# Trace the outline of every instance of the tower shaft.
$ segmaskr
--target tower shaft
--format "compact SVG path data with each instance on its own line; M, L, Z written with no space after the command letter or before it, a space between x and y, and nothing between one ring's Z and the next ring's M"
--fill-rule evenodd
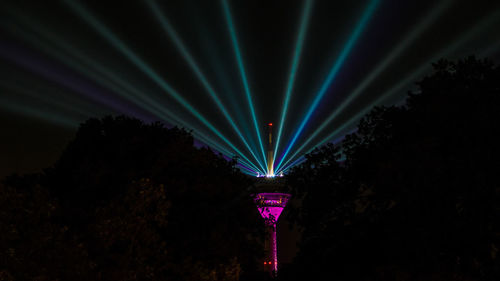
M276 276L278 270L278 266L277 247L277 238L276 227L276 223L274 223L270 228L271 233L270 234L271 253L270 257L270 261L272 261L272 275Z
M279 217L290 197L290 194L273 192L274 193L259 193L253 198L261 215L264 219L268 236L269 248L267 258L264 263L266 271L268 269L272 277L277 277L278 267L277 242L277 223ZM275 182L276 178L271 179L267 178L266 181Z

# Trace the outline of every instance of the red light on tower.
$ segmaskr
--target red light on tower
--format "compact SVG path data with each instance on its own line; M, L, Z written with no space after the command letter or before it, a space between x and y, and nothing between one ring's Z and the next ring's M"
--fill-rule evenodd
M268 123L268 126L273 126L273 123Z

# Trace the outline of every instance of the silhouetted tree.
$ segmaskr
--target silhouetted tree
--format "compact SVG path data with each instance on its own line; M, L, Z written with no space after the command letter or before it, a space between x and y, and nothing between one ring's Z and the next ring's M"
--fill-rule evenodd
M54 166L38 176L9 177L0 189L6 196L0 199L10 201L2 206L0 216L9 222L0 225L5 232L12 233L16 229L24 231L23 235L2 236L0 243L0 254L12 253L17 258L0 263L0 273L18 280L56 280L238 280L255 271L257 254L261 248L259 228L260 220L247 189L250 184L249 180L235 168L233 161L228 161L206 148L196 148L190 133L178 128L166 129L159 123L145 124L136 119L125 117L106 117L101 120L91 119L81 125L75 137ZM27 209L15 217L16 208Z
M300 251L291 271L285 274L288 279L343 280L500 280L500 261L497 253L500 246L500 152L498 146L500 138L500 68L489 61L470 58L456 62L442 60L434 64L435 72L417 83L419 87L418 93L410 93L405 106L377 107L360 121L356 132L348 136L338 145L331 144L317 149L307 156L307 161L292 170L288 180L295 194L303 200L302 206L291 214L303 229Z
M18 187L0 185L0 280L90 280L94 278L92 272L92 261L88 257L88 252L81 242L77 233L70 233L67 226L54 223L54 218L60 207L56 200L50 197L47 190L38 185Z

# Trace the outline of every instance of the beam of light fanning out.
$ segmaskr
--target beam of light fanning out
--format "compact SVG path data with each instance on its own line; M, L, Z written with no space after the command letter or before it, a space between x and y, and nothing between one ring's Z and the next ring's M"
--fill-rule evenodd
M309 136L302 146L297 149L294 155L298 153L306 146L340 114L358 97L362 94L367 87L399 56L421 35L423 31L430 27L434 22L450 5L452 1L450 0L444 0L446 1L441 1L437 7L432 9L430 13L424 17L424 19L418 24L416 28L409 33L396 47L392 49L386 57L382 59L380 63L375 68L346 98L338 107L336 107L332 114L330 114L326 120L322 122L318 128Z
M216 105L221 111L230 125L244 144L247 149L251 154L262 169L264 169L263 165L256 156L254 152L237 126L234 120L230 115L228 111L211 85L187 48L184 44L179 36L166 17L161 11L160 7L156 4L154 0L148 0L147 2L151 11L162 27L174 44L182 56L210 96Z
M372 15L380 0L371 0L370 2L364 11L360 20L345 45L330 71L326 79L323 83L320 89L316 94L312 104L309 108L306 114L285 150L276 168L279 169L281 165L302 132L307 123L331 84L357 41Z
M288 81L286 85L285 96L282 108L277 137L273 155L276 156L278 149L287 113L288 106L293 88L297 70L298 69L302 48L305 38L305 36L311 12L312 0L306 0L301 17L297 39L293 54L292 64L290 69ZM275 157L274 156L272 164L274 168Z
M61 115L57 113L53 112L49 112L45 110L41 110L38 108L31 107L24 104L19 104L14 102L10 99L2 97L0 97L0 108L7 111L17 115L22 115L26 116L60 126L67 129L74 129L80 122L66 115Z
M73 46L68 43L60 37L44 28L42 24L33 21L33 20L18 16L21 21L32 28L37 36L33 36L15 25L11 23L11 31L24 40L35 46L39 49L75 70L97 82L102 86L136 104L171 124L178 124L188 128L194 128L194 126L186 122L158 103L151 99L146 95L127 81L123 80L112 71L96 61L80 52ZM198 140L202 140L204 143L209 144L215 149L230 158L231 153L212 140L210 140L198 130L193 132ZM252 164L240 159L240 163L238 165L242 166L242 163L262 173L264 169L260 170ZM40 35L45 40L53 44L49 44L39 39ZM85 114L85 116L91 116L96 114ZM18 89L18 91L26 92L26 90ZM76 108L72 110L78 111Z
M482 30L498 21L500 18L500 10L490 15L480 22L467 30L465 33L460 34L459 38L449 45L443 48L425 62L416 67L416 70L407 75L398 83L380 96L374 101L365 107L347 121L343 122L341 126L337 128L327 136L317 143L311 148L307 150L305 154L309 153L316 147L322 146L333 139L346 130L353 126L355 122L358 122L361 118L372 110L374 106L381 105L387 99L402 91L404 87L406 87L424 75L428 71L430 66L429 62L435 61L443 57L448 55L458 49L479 34ZM278 169L278 172L282 172L296 164L286 165L290 162L305 148L308 143L307 142L294 152L282 166L287 168ZM482 56L485 56L497 49L489 47L478 53ZM492 45L496 46L500 44L500 39ZM303 158L303 156L298 158L299 159Z
M259 123L256 116L252 98L246 75L246 74L236 34L229 6L226 0L222 0L223 9L226 21L230 35L240 74L244 88L252 119L258 140L258 142L262 155L263 159L263 163L267 163L262 140L261 136Z
M83 19L88 23L104 38L151 79L161 88L192 114L221 139L227 144L240 156L249 162L252 162L203 116L172 87L155 71L130 49L107 28L101 23L89 12L81 5L76 1L65 0L66 4Z

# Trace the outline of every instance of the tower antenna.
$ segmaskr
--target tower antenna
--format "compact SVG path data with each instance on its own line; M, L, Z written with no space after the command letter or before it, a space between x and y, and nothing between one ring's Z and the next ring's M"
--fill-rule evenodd
M273 123L269 123L267 124L268 130L268 141L267 162L268 160L267 167L267 176L270 177L274 177L274 169L273 165L274 161L274 154L272 136L272 131Z

